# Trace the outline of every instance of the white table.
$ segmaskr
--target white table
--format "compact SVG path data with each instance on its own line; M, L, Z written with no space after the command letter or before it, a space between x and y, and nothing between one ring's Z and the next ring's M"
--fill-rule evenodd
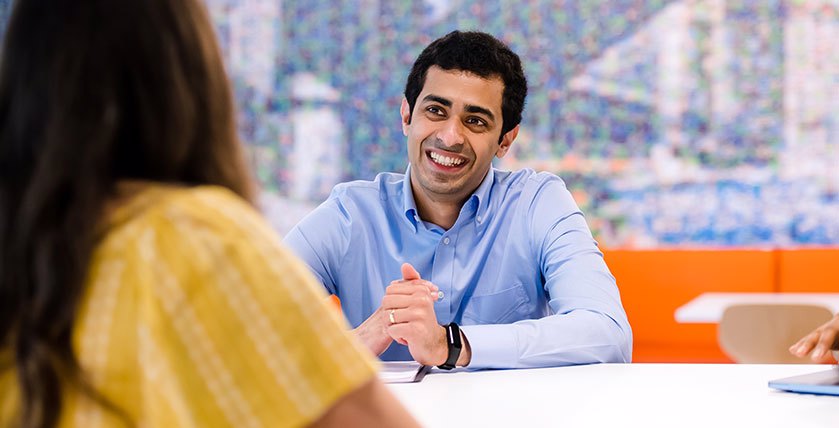
M779 427L788 428L811 427L839 427L839 397L788 393L767 388L768 380L829 369L828 365L653 364L603 364L542 369L518 370L442 372L436 369L419 383L387 385L423 426L431 427L586 427L624 428L629 427Z
M723 312L727 307L737 304L813 304L827 307L834 313L839 313L839 293L727 293L713 292L711 293L704 293L679 308L675 312L676 321L682 323L718 323L722 317Z

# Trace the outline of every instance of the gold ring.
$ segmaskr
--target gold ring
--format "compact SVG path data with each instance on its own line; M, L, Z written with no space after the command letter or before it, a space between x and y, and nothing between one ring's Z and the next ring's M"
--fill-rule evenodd
M389 320L391 324L395 324L396 322L394 316L394 314L395 310L391 309L389 312Z

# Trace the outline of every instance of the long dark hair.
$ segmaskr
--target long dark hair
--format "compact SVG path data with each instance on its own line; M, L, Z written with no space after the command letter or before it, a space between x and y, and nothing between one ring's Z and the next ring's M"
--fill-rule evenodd
M20 420L23 427L53 427L61 411L61 385L81 379L79 365L71 347L72 330L92 252L97 242L106 202L115 197L116 182L129 179L185 184L212 184L224 186L250 200L250 180L241 158L229 85L206 11L197 0L89 0L81 3L61 0L16 0L5 38L0 67L0 351L12 349L21 398Z

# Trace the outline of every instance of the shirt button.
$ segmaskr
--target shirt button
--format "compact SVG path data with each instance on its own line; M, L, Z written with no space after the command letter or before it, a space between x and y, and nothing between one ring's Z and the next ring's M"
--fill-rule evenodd
M445 295L443 291L438 291L437 296L437 301L442 301Z
M450 239L449 237L445 237L443 240L444 245L448 245L450 243Z
M479 224L480 222L481 224L482 220L481 216L477 216L478 217L476 219Z

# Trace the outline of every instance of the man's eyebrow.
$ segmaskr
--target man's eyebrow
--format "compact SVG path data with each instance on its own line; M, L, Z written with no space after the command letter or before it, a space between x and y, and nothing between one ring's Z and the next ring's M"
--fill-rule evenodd
M445 98L439 96L433 95L428 95L423 98L423 101L430 101L435 102L441 104L446 107L451 107L453 103L449 100Z
M482 114L488 117L491 121L495 122L495 117L493 113L489 110L483 107L472 105L466 105L465 110L470 113ZM429 102L427 101L435 102L442 105L446 107L450 107L454 104L450 100L433 94L429 94L423 98L423 102Z
M493 114L488 109L478 106L471 105L467 105L465 108L466 111L470 113L476 113L486 115L490 120L494 122L495 118Z

